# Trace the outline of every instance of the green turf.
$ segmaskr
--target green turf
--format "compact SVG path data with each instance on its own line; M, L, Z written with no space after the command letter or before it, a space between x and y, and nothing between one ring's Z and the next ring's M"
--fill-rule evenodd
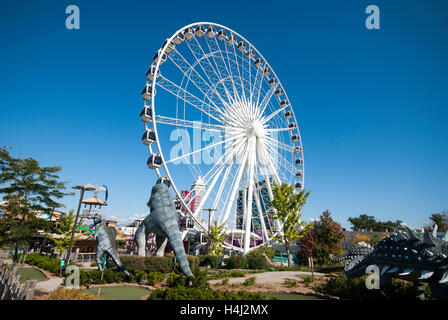
M265 294L266 296L270 298L272 297L276 297L280 300L322 300L322 299L318 297L305 295L297 294Z
M125 286L115 286L113 287L102 287L100 297L103 300L137 300L146 295L150 295L150 290L144 289L144 288ZM84 290L88 292L97 295L100 288L97 287Z
M28 280L36 280L39 282L44 281L49 279L40 271L33 268L23 268L17 273L21 276L20 278L20 282L24 282Z

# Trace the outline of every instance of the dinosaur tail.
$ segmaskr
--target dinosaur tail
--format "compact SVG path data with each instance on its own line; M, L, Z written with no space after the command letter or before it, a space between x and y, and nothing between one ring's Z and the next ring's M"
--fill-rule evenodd
M181 238L181 235L177 227L177 222L177 221L172 222L176 224L174 227L168 222L160 225L160 227L167 237L171 245L179 263L181 269L184 274L189 276L193 276L192 272L191 272L187 257L184 248L183 242Z

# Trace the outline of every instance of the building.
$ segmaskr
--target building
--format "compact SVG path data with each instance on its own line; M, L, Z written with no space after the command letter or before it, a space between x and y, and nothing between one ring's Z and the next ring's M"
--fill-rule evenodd
M191 189L190 196L193 200L192 201L192 207L191 209L193 213L200 207L201 201L206 189L206 187L205 183L201 177L199 176L195 182L191 185Z
M261 213L259 212L257 204L257 199L253 196L252 205L252 222L251 231L253 232L262 233L262 228L260 216L264 218L265 225L267 232L272 232L272 228L271 223L268 218L269 212L271 211L270 200L267 186L264 180L257 183L255 186L258 192L257 193L259 196L258 200L261 209ZM246 202L247 200L248 188L246 188L246 192L243 192L243 190L239 190L238 193L236 209L236 229L243 230L245 222L244 223L243 204L243 194L246 193Z

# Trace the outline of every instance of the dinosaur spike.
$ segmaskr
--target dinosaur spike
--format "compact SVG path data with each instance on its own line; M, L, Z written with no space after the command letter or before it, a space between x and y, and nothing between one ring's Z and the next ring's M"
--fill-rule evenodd
M445 272L442 277L440 281L439 279L439 283L444 283L448 282L448 271L445 271Z
M409 239L414 240L419 240L419 239L416 233L408 227L406 226L404 226L409 237Z
M413 269L405 269L402 273L398 274L401 276L408 275L413 272Z
M444 259L448 258L447 257L447 255L442 253L439 255Z
M390 267L391 266L386 265L382 268L381 273L382 276Z
M434 229L433 227L432 235L433 237L437 237L437 233L438 225L436 224L434 224Z
M416 254L419 252L417 250L413 249L411 249L412 253Z
M399 267L394 267L387 272L389 273L396 273L394 272L398 271Z
M426 270L425 270L421 272L421 276L417 279L421 280L430 278L432 276L434 272Z
M443 238L443 240L448 241L448 229Z
M435 246L435 243L433 238L428 230L425 230L423 238L423 242L428 245L433 246Z

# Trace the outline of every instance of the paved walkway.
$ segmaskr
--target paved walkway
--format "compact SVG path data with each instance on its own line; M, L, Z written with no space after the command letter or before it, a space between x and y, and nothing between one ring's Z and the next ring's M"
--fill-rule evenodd
M294 271L272 271L274 272L253 273L249 273L244 277L233 278L229 278L229 284L236 283L242 283L248 278L252 277L256 277L256 283L284 283L285 280L289 279L293 279L298 280L302 276L311 276L312 272ZM223 281L221 278L216 280L210 280L209 283L212 284ZM327 274L321 273L316 273L315 271L314 276L324 276Z

